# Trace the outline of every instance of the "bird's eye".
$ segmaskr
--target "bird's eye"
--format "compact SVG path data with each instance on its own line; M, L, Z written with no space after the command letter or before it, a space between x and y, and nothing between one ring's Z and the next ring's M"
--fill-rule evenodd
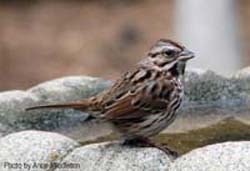
M175 55L175 51L170 49L165 51L164 50L163 54L169 57L174 56Z

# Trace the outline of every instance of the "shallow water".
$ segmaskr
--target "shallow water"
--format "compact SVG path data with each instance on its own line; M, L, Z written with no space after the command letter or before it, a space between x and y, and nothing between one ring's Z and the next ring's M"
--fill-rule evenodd
M216 124L221 121L226 120L229 118L234 118L237 120L250 125L250 102L235 101L235 100L231 102L223 103L216 102L213 104L189 104L181 109L177 118L167 129L162 132L167 133L180 133L198 129L202 128L206 128Z
M188 131L183 133L163 133L158 135L153 138L155 142L162 143L160 144L166 145L170 148L176 151L180 154L186 153L196 148L202 147L208 145L222 142L231 141L237 141L250 140L250 125L249 125L238 120L233 117L229 117L217 123L204 128L197 129ZM114 134L110 134L110 135L103 137L97 139L92 141L82 142L82 145L93 143L108 141L118 139Z
M250 125L244 123L232 117L230 117L215 124L208 127L189 131L184 133L168 134L161 134L155 137L155 140L160 142L164 144L168 144L169 146L177 151L181 154L188 152L196 148L212 144L224 142L229 141L237 141L250 140Z

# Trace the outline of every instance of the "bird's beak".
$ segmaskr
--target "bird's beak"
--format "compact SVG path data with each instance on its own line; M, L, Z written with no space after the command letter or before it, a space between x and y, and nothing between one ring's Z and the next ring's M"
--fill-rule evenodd
M191 59L195 57L195 54L193 52L186 49L185 49L179 54L179 58L177 59L184 61L190 60Z

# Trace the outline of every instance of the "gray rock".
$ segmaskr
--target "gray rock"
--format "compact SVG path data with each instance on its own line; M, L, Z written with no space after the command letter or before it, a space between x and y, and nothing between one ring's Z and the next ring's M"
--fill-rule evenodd
M9 127L7 127L7 126L0 123L0 138L4 136L5 134L9 132L9 133L14 131Z
M13 170L14 171L18 171L29 170L27 167L30 166L30 170L37 171L40 170L48 170L49 164L54 163L59 163L65 155L69 153L75 148L79 146L78 143L68 138L58 134L54 133L45 132L39 131L25 131L8 135L0 139L0 171L9 171Z
M111 85L112 83L111 81L107 81L102 79L84 76L71 76L50 81L40 84L27 91L37 97L39 101L36 105L65 103L66 102L70 102L86 98L94 95L102 91ZM50 131L55 131L71 137L72 138L82 141L91 137L95 137L99 135L105 135L110 130L104 126L101 131L95 129L95 125L91 124L86 124L85 121L89 114L78 111L69 109L57 110L50 110L38 110L27 112L30 116L28 119L28 123L33 123L30 129L34 129Z
M26 106L34 104L38 101L38 98L37 98L33 95L24 91L20 91L16 90L17 91L9 91L1 93L0 94L0 123L6 128L10 128L7 130L1 130L8 133L10 129L15 130L18 126L20 130L24 127L28 127L29 126L25 124L22 124L24 119L28 117L30 117L25 113L24 109Z
M241 101L245 100L246 96L242 95L246 93L246 89L242 86L240 82L244 80L245 81L247 77L249 82L250 74L246 74L246 68L241 71L240 71L233 76L227 78L219 75L212 71L209 70L193 69L187 71L185 78L185 93L186 97L185 100L189 102L195 102L201 104L209 103L209 105L216 105L216 103L218 107L218 101L220 103L219 104L232 105L230 102L234 101L233 102L241 100Z
M232 142L228 142L206 146L192 151L178 158L174 161L168 156L160 150L153 148L134 148L122 146L117 142L111 142L81 146L77 142L59 134L39 131L22 131L24 132L15 133L8 135L0 139L0 170L3 171L26 170L41 171L45 170L66 171L70 170L81 171L137 171L147 170L148 171L211 171L236 171L250 171L250 141Z
M7 169L3 167L6 162L13 163L21 163L22 167L26 164L58 162L63 168L68 164L73 164L68 167L77 167L73 170L136 170L168 170L171 164L170 158L157 149L149 148L135 148L133 149L121 146L116 143L107 143L90 145L77 148L80 145L70 139L54 133L41 132L37 131L26 131L9 135L0 139L0 170ZM28 112L24 110L26 107L44 104L50 104L68 102L86 98L95 94L105 89L110 86L112 82L90 77L67 77L46 82L25 91L12 91L0 93L0 137L12 132L30 129L43 130L59 132L78 140L80 139L85 141L88 133L93 137L100 133L104 134L109 133L110 129L107 126L86 124L87 113L71 110L40 110ZM185 92L186 96L178 118L167 130L169 132L179 132L208 126L228 117L233 117L246 123L250 123L249 110L250 112L250 68L245 68L229 78L222 77L211 71L197 70L198 69L189 70L185 78ZM171 168L173 171L184 170L227 170L250 170L249 162L250 142L238 142L236 143L230 143L218 144L198 149L191 152L176 160ZM57 171L62 171L62 168L58 168Z
M246 67L248 68L245 68L237 72L232 78L232 79L236 80L237 83L241 89L239 91L243 97L245 97L246 100L247 98L249 102L250 96L250 67Z
M0 93L0 126L0 131L2 135L12 132L23 130L32 129L58 132L74 138L84 137L87 132L92 136L99 132L92 129L94 127L84 123L89 114L73 110L39 110L27 112L23 108L36 105L51 104L69 102L81 99L86 98L104 90L112 84L112 82L96 78L82 76L72 76L58 79L46 82L36 86L26 91L15 91ZM231 77L227 78L221 76L212 71L195 69L188 70L185 79L185 98L177 119L171 127L166 131L171 132L180 132L198 128L205 127L220 121L228 117L234 117L250 124L250 118L248 114L250 110L249 104L250 100L250 69L247 68L240 71ZM104 133L109 132L105 130Z
M250 169L250 142L244 141L246 142L229 142L220 144L216 144L208 146L198 149L192 151L176 160L171 167L170 171L249 171Z
M242 79L240 78L248 79L246 78L250 79L250 67L245 67L247 68L244 68L240 70L233 75L233 77L239 78Z
M181 132L201 128L207 127L218 122L230 117L233 117L242 121L246 123L250 123L250 119L249 114L250 108L249 104L250 100L250 74L249 69L244 69L235 74L234 76L226 78L217 74L213 71L198 69L192 69L187 71L185 78L185 93L184 102L179 112L177 119L165 132Z
M109 86L111 82L96 78L75 76L76 77L67 77L55 80L49 81L39 85L32 88L27 91L13 91L0 93L0 126L1 124L0 130L1 134L5 135L11 132L23 130L32 129L51 131L57 131L57 132L69 130L78 125L80 125L84 122L88 115L88 114L77 111L71 110L39 110L27 112L25 108L32 106L44 104L50 104L66 102L73 101L80 99L86 98L99 92L103 90Z
M169 167L170 167L171 161L163 152L157 149L151 148L132 148L121 146L116 143L103 143L99 144L95 144L89 145L76 149L68 155L63 159L62 163L80 163L80 168L73 170L78 171L83 171L81 170L88 171L144 171L142 170L151 171L168 171ZM56 171L63 171L60 169L56 169Z
M78 100L92 96L110 86L111 82L105 80L92 77L82 76L73 76L69 77L66 77L57 79L40 84L28 90L28 92L32 93L34 95L43 103L52 103L69 101Z
M185 93L186 97L185 99L186 101L197 102L202 103L200 102L205 102L209 101L211 102L223 99L224 89L226 82L227 84L227 79L223 78L223 77L218 75L212 71L207 70L193 69L192 70L188 70L185 77Z

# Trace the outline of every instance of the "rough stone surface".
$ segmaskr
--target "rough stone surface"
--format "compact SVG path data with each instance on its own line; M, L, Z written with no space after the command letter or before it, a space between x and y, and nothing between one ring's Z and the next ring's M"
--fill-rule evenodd
M250 101L249 98L250 100L250 67L246 67L248 68L245 68L239 71L234 75L232 79L235 79L241 88L240 92L242 95L243 96Z
M38 100L35 96L31 94L24 91L19 91L17 90L13 91L9 91L1 93L0 94L0 123L6 127L10 127L15 130L16 126L22 129L22 127L28 127L28 125L23 125L22 122L27 116L25 113L24 108L28 106L29 105L35 104Z
M108 87L111 83L111 82L96 78L84 76L70 76L72 77L68 77L57 79L43 83L31 88L27 91L38 97L43 103L46 102L53 102L51 103L58 102L64 102L70 100L77 100L91 96L103 90Z
M223 92L227 80L221 76L218 75L211 71L207 70L204 70L194 69L188 71L185 77L185 92L186 96L185 100L190 101L195 101L202 102L219 100L224 97L220 95L224 93Z
M245 67L247 68L244 68L240 70L237 72L236 73L235 75L234 73L234 77L239 78L246 78L250 79L250 67Z
M37 110L28 112L24 110L27 107L36 105L62 103L63 102L69 102L89 97L111 86L112 82L101 79L83 76L72 76L49 81L38 85L26 91L13 91L0 93L0 135L5 135L11 132L23 130L31 129L60 132L68 136L75 135L71 137L80 137L79 134L80 133L91 132L89 126L85 126L85 121L89 114L73 110ZM250 100L250 69L248 67L227 78L221 76L212 71L197 69L188 70L185 77L185 98L178 117L174 124L167 130L178 132L203 127L213 124L228 117L233 117L250 123L250 118L248 114L250 110L249 104ZM75 133L77 130L79 133Z
M228 142L206 146L192 151L174 160L161 151L155 148L134 148L125 146L121 146L119 142L110 142L81 146L75 141L60 134L40 131L22 131L24 132L15 133L8 135L0 139L0 171L23 171L27 170L38 171L68 171L72 170L77 171L133 171L140 171L144 170L149 171L217 171L250 171L250 141Z
M191 69L186 72L185 81L185 92L184 101L182 105L177 118L175 121L165 132L181 132L201 128L207 127L220 121L229 118L233 117L242 121L248 124L250 123L250 119L249 115L250 109L249 102L250 104L250 76L249 67L239 71L236 74L226 78L226 77L221 76L212 71L208 70L196 69Z
M59 134L39 131L25 131L8 135L0 139L0 170L12 170L4 166L4 162L15 163L21 163L22 168L25 163L31 165L35 163L43 163L47 164L53 162L73 164L74 170L83 170L90 171L98 170L102 171L109 170L130 170L165 171L169 170L174 171L190 171L194 170L205 171L229 171L233 170L250 171L250 142L230 142L208 146L192 151L176 160L172 163L168 156L156 149L152 148L130 148L118 145L117 143L109 143L95 144L79 147L79 144L72 140ZM100 79L82 76L84 77L67 77L46 82L36 86L26 91L21 91L17 90L0 93L0 137L13 132L30 129L53 131L62 133L65 135L79 139L87 137L87 133L94 135L98 133L105 132L103 126L99 125L100 130L95 130L85 123L88 114L72 110L40 110L28 112L24 110L27 107L42 104L50 104L73 101L91 96L105 89L110 86L113 82ZM248 67L227 78L221 76L211 71L194 69L187 71L185 79L185 99L178 118L167 130L171 132L185 131L210 125L227 117L234 117L246 123L250 123L250 119L249 115L250 109L250 68ZM38 170L55 170L53 169L30 169L35 171ZM66 169L58 168L57 171L70 170ZM15 168L14 170L25 170Z
M231 76L227 78L219 75L212 71L199 69L191 69L187 71L185 77L185 92L184 101L179 111L179 115L175 121L165 132L180 132L207 127L225 119L233 117L242 121L247 124L250 123L250 119L249 114L250 108L249 104L250 100L250 74L249 69L244 69Z
M9 133L12 132L14 131L9 127L5 127L7 126L0 123L0 138L3 137L8 131Z
M244 82L250 84L250 71L248 75L248 69L244 69L239 71L234 75L230 77L224 77L219 75L212 71L208 70L192 69L187 71L185 78L185 89L186 101L191 102L204 103L208 103L211 105L219 104L218 103L227 105L232 105L230 102L249 100L249 93L246 88L242 83ZM248 96L245 96L247 92Z
M80 145L78 143L66 137L59 134L39 131L22 131L24 132L14 133L6 136L0 139L0 170L3 171L18 171L29 170L24 168L26 164L32 167L29 169L33 171L44 170L49 170L44 168L41 166L36 166L36 164L48 164L52 162L60 162L63 157L69 153L75 148ZM15 164L17 162L18 166L12 165L10 164ZM47 165L43 167L48 167Z
M250 142L226 142L228 143L216 144L197 149L179 158L175 161L171 167L170 171L249 171L250 169Z
M67 77L59 79L46 82L32 88L27 91L12 91L0 93L0 126L3 124L4 128L0 127L0 133L4 135L10 132L31 129L43 130L50 131L55 130L58 132L69 129L76 125L82 124L85 120L87 118L88 114L77 111L71 110L41 110L26 112L25 108L32 106L44 104L58 103L72 101L80 99L86 98L99 92L103 90L109 86L112 82L90 77L80 77L74 76L76 77Z
M99 144L95 144L89 145L76 149L66 157L64 159L62 162L69 163L80 163L80 168L74 170L77 171L125 171L168 171L169 167L170 167L171 161L163 152L157 149L151 148L132 148L121 146L116 143L103 143ZM59 168L55 171L61 171Z

